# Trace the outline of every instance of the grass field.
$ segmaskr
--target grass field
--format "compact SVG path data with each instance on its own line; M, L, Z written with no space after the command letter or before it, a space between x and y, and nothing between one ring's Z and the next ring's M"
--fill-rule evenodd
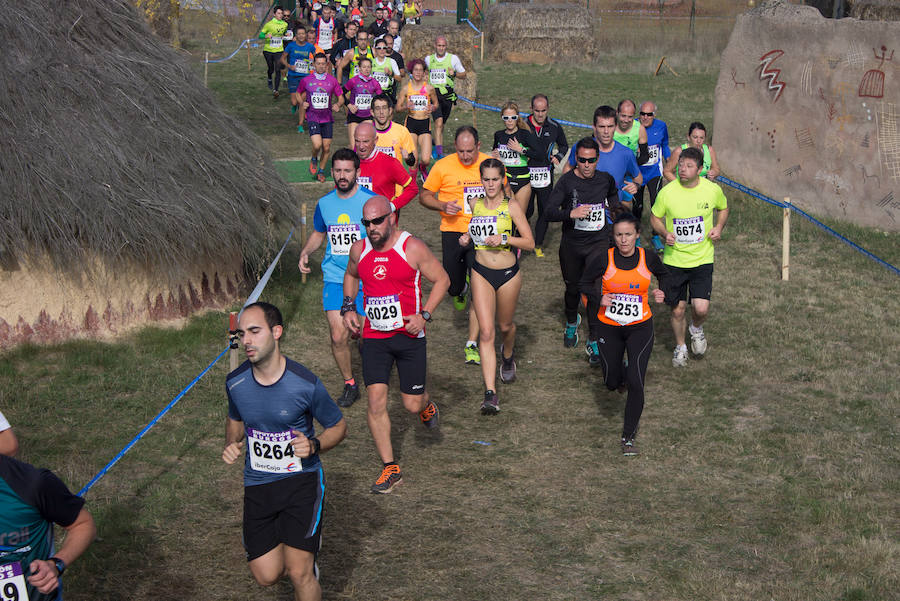
M429 330L429 384L444 423L438 436L427 432L396 402L392 403L393 440L406 482L390 496L372 496L367 489L381 469L367 430L363 401L345 411L351 432L344 443L324 457L328 489L321 579L326 599L385 600L562 599L683 600L889 600L898 598L898 420L900 345L900 306L897 277L802 220L794 219L790 282L779 281L781 210L729 191L732 215L717 254L708 356L679 371L670 367L672 340L666 308L656 309L656 347L649 368L638 458L623 458L617 448L625 397L605 390L581 348L562 348L562 285L555 253L522 259L525 284L517 315L519 380L498 390L503 410L495 419L477 415L482 389L480 370L462 364L465 317L445 301ZM226 361L222 361L101 480L86 496L101 537L66 575L67 600L291 599L288 586L263 591L251 580L240 545L241 469L222 464ZM74 490L80 488L225 346L225 313L206 313L178 329L149 327L115 342L77 341L50 347L25 346L0 355L0 406L20 436L23 460L54 469ZM692 119L712 123L713 66L653 79L644 69L481 65L479 101L493 105L547 91L554 116L587 122L595 106L627 97L656 99L676 141ZM266 89L263 58L255 51L250 75L244 57L210 68L210 86L228 110L246 121L277 158L308 156L308 138L293 131L286 97L274 102ZM282 307L288 325L283 350L318 373L334 396L342 386L329 351L318 275L302 286L296 266L299 247L292 243L263 297ZM900 236L828 222L895 265L900 263ZM403 211L403 224L438 249L437 214L416 206ZM298 202L314 203L329 187L307 184L295 186ZM501 126L495 113L476 113L484 137ZM472 112L459 105L451 126L472 122ZM545 247L556 249L560 230L554 226ZM335 128L338 143L346 140L344 127ZM570 142L587 132L568 130Z

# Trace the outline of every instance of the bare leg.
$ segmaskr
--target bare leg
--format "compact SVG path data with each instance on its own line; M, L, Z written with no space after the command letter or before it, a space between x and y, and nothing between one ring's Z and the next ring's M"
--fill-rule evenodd
M294 601L320 601L322 596L321 588L314 571L315 555L310 552L284 545L284 560L286 571L294 587Z
M671 322L676 344L676 348L685 345L685 337L686 321L685 317L686 309L686 301L680 301L677 306L672 309Z
M470 279L470 283L472 290L472 305L477 318L478 330L478 337L481 359L481 367L486 390L496 390L496 373L497 363L495 345L495 307L496 303L495 292L492 285L482 276L473 269Z
M388 392L388 385L379 383L367 386L368 403L367 420L375 445L378 454L384 463L392 462L394 459L390 437L391 424L387 410Z
M326 311L331 333L331 345L333 356L342 376L346 381L353 377L352 372L351 357L349 343L349 331L345 326L338 310Z

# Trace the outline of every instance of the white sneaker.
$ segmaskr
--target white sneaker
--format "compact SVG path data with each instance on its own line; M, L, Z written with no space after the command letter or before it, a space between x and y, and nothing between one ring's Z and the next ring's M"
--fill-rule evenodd
M672 363L673 367L685 367L688 362L688 356L686 348L676 347L673 354Z
M707 343L704 332L702 330L696 333L692 332L690 333L691 339L691 349L696 356L703 356L707 349Z

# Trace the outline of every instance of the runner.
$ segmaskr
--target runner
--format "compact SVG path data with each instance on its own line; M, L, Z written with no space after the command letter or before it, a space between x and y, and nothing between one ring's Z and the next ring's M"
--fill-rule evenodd
M667 270L655 253L649 253L637 245L641 222L631 213L624 213L617 218L613 227L614 248L596 250L589 258L580 285L581 291L587 295L587 311L598 319L591 327L591 338L599 343L599 355L604 373L604 383L609 390L628 389L621 440L622 453L626 456L638 455L635 439L644 405L644 382L654 339L653 321L649 301L651 293L656 303L663 303L664 291L658 288L650 291L651 275L655 275L660 286L665 281ZM627 349L627 362L623 361Z
M267 67L267 74L268 88L273 91L273 97L278 99L281 80L281 57L284 50L284 44L283 39L288 28L288 24L284 19L284 10L279 6L275 6L272 12L274 17L262 26L258 38L266 40L263 48L263 52Z
M371 76L372 62L369 58L361 57L358 64L358 73L352 77L343 87L347 96L347 125L348 133L351 147L355 139L354 134L357 125L364 122L371 122L371 103L374 96L382 93L382 89L379 83Z
M564 305L566 322L563 341L566 348L576 347L579 339L578 328L582 320L578 312L579 299L579 284L583 274L588 256L598 250L606 250L610 245L611 218L621 211L615 180L609 173L597 170L598 157L600 152L598 143L590 137L584 137L576 145L572 154L578 159L575 170L563 174L550 194L545 211L547 221L563 221L559 257L562 276L565 284ZM585 347L592 365L598 365L596 342L589 339ZM588 313L589 325L593 320L592 316Z
M323 183L326 179L323 166L327 164L333 137L333 114L339 111L344 102L340 84L331 74L326 72L328 68L328 61L325 53L317 53L314 58L314 73L310 76L303 78L298 87L302 101L301 105L305 113L313 150L310 166L310 173L315 174L319 182ZM333 98L337 98L337 103L333 103Z
M405 0L402 9L402 14L405 25L419 24L422 14L422 13L419 3L415 0Z
M397 159L387 154L380 152L376 145L376 131L374 125L367 121L359 125L355 131L355 147L360 159L360 174L358 180L360 186L389 199L394 210L398 217L400 209L408 204L418 193L418 187L415 180Z
M439 426L439 411L426 389L426 350L425 325L446 294L450 279L425 243L398 228L388 200L382 196L375 196L366 202L362 222L368 233L368 238L354 243L344 278L344 289L347 294L341 311L345 326L357 334L361 331L352 296L361 282L365 298L367 319L363 329L362 364L368 399L367 421L378 453L383 463L383 471L371 488L372 493L388 493L402 481L402 473L394 457L390 436L391 425L387 409L388 385L393 365L396 361L403 405L408 411L417 413L426 428L433 429ZM420 284L421 275L433 284L428 297L423 305Z
M355 22L361 27L365 27L365 19L368 15L366 11L365 6L361 5L359 0L351 0L350 7L350 21Z
M609 106L605 105L595 109L593 121L594 140L598 142L600 152L596 169L611 174L616 182L620 200L628 210L632 206L631 200L643 181L634 153L614 139L614 132L616 128L616 110ZM570 153L568 162L564 168L564 172L570 171L575 165L575 158L574 153ZM633 181L626 181L626 176L631 177Z
M388 20L383 9L381 8L376 8L375 13L375 20L365 29L369 33L373 40L382 36L387 33L388 27Z
M393 105L386 93L373 98L372 105L372 111L376 134L376 148L381 152L400 160L410 169L411 175L415 176L416 154L416 147L412 136L406 126L393 122Z
M306 368L281 354L279 346L283 333L281 312L271 304L259 302L248 305L240 316L238 334L247 354L247 360L227 376L228 413L223 461L230 466L239 458L246 441L247 451L244 466L244 498L243 541L251 573L261 586L272 586L287 574L293 584L295 599L303 601L321 600L321 590L317 577L316 556L321 546L325 484L320 455L340 443L346 435L346 422L320 380ZM325 429L315 436L313 419Z
M294 29L294 38L287 46L281 58L281 62L287 72L288 88L291 94L292 114L299 112L297 132L304 133L303 124L306 112L302 107L301 94L298 90L301 81L310 73L316 50L314 46L307 42L307 34L305 26L298 22Z
M377 40L384 39L384 35L390 35L392 44L390 45L392 50L401 54L402 56L403 46L403 40L400 34L400 22L392 19L388 23L387 33L375 39Z
M374 57L371 46L369 45L370 37L366 31L360 30L356 36L356 46L350 50L346 51L336 67L336 72L341 83L348 79L347 75L349 72L349 78L355 77L358 71L360 62L363 58L367 58L371 61Z
M491 157L481 152L477 129L470 126L462 126L456 130L455 141L456 153L438 160L431 169L420 193L420 203L427 208L439 211L441 215L441 225L442 263L450 278L449 294L454 297L454 307L460 311L465 310L468 288L468 273L472 259L471 247L460 246L459 238L467 232L471 213L469 206L470 199L484 195L479 169L480 163ZM481 360L477 343L479 328L474 308L470 307L469 314L468 337L464 350L466 364L480 364Z
M400 70L401 78L405 78L407 74L407 69L404 56L398 46L399 36L395 36L390 33L390 26L389 28L389 32L380 38L387 44L388 49L387 56L393 59L397 64ZM395 25L396 25L396 22L391 22Z
M356 37L358 33L359 27L355 22L348 22L345 27L343 34L335 43L331 50L325 54L328 54L331 65L337 65L341 60L346 52L356 47ZM349 66L345 74L345 78L349 78Z
M359 225L364 203L373 195L368 189L359 189L358 182L360 162L358 155L350 149L342 148L337 151L332 162L332 173L335 183L335 190L319 199L314 214L313 230L301 252L299 262L300 272L309 274L311 270L308 265L309 256L326 240L326 249L321 265L323 273L323 307L329 324L332 352L336 363L345 383L343 392L337 403L342 407L350 407L359 397L359 389L352 372L348 330L344 326L340 313L342 303L343 275L347 265L351 245L366 235ZM362 315L362 296L359 290L356 296L357 310Z
M325 51L326 53L331 50L337 38L336 24L333 17L334 13L333 7L329 4L324 4L321 9L321 17L316 18L313 23L313 27L317 35L317 45Z
M683 144L673 152L667 163L663 174L667 182L678 179L678 173L679 159L683 150L689 147L694 147L702 152L702 167L698 176L714 181L719 174L720 170L715 152L711 145L706 144L707 132L706 128L701 122L692 122L689 127L688 137L689 143Z
M672 361L674 367L686 367L688 356L685 340L686 310L688 299L692 306L692 321L690 327L692 353L698 356L704 355L707 349L707 342L702 325L708 315L711 295L714 255L714 243L719 241L729 214L726 198L718 185L699 175L705 155L698 149L691 146L680 153L677 168L679 180L664 186L651 210L651 223L653 228L665 241L663 260L670 273L666 290L666 303L673 307L671 321L676 343ZM714 210L720 211L713 227Z
M448 121L453 106L456 102L457 97L454 91L454 83L457 78L462 79L466 78L467 74L458 56L447 52L447 42L445 36L438 36L435 41L435 53L425 57L425 63L429 71L429 81L436 91L438 98L438 110L433 113L434 125L434 143L433 158L440 158L443 154L443 128Z
M542 158L540 154L538 141L523 119L519 115L519 108L515 102L509 101L501 107L501 116L505 128L494 133L492 157L502 162L506 168L509 184L513 191L513 197L524 213L528 206L528 201L531 195L530 173L528 165L529 160Z
M640 166L644 184L639 189L635 197L633 207L633 213L640 222L643 212L644 192L647 191L649 195L649 206L652 208L658 193L665 181L663 177L663 169L666 161L670 156L668 132L666 123L659 119L655 118L657 107L652 101L645 101L640 108L640 120L647 132L648 138L648 161ZM658 252L663 252L663 244L659 236L654 231L651 241L654 249Z
M621 100L616 111L616 128L614 132L614 140L625 146L633 152L639 165L644 164L648 157L648 137L644 126L639 122L635 122L634 118L637 111L635 103L629 99Z
M548 98L543 94L536 94L531 100L532 114L525 120L537 139L541 157L528 160L532 190L525 216L530 219L534 209L535 199L537 200L538 217L535 226L535 255L541 259L544 255L542 248L548 225L544 215L546 203L555 181L555 169L563 160L569 148L565 134L560 124L548 117Z
M430 115L438 109L438 99L435 90L432 85L425 80L426 67L424 62L420 59L415 59L408 63L411 79L405 86L401 86L396 110L407 111L405 126L412 136L418 150L418 167L424 179L427 175L432 156L432 135L430 123Z
M375 42L374 48L375 52L375 56L372 62L372 74L373 76L390 99L393 105L396 101L396 95L397 85L401 80L401 75L399 66L395 60L387 56L387 46L385 41L382 39Z
M502 162L492 157L482 161L479 167L484 195L468 199L468 204L472 216L467 231L459 239L459 245L465 247L474 244L475 252L471 278L472 300L479 323L479 343L485 391L480 411L485 415L496 415L500 409L496 386L497 359L494 344L495 330L498 326L502 336L500 378L503 383L512 383L516 378L515 347L516 326L513 319L522 283L517 257L511 249L532 250L535 244L523 209L504 195L505 168Z

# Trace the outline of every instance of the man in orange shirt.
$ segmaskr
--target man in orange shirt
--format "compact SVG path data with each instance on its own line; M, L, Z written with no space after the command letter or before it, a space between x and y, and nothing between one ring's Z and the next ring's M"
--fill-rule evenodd
M420 193L420 203L427 208L439 211L441 215L442 263L450 278L449 293L452 297L456 310L465 310L468 289L467 276L472 260L472 246L461 247L458 239L467 231L471 215L468 202L472 197L485 196L479 169L480 163L491 157L480 151L480 144L477 130L471 126L461 126L455 133L455 153L447 156L434 163ZM479 365L481 360L477 344L479 328L474 311L470 306L468 334L465 350L466 364Z

